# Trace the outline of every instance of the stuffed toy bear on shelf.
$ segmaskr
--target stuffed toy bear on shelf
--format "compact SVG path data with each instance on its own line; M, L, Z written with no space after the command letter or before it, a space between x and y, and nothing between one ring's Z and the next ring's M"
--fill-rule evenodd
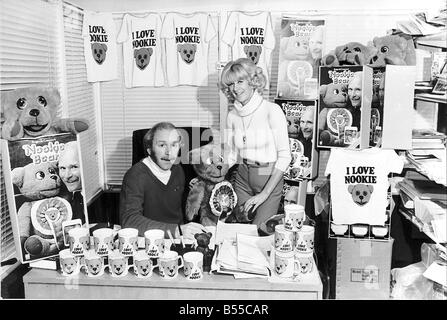
M1 121L2 125L1 135L3 139L12 141L24 138L33 138L65 132L70 133L79 133L88 129L89 125L88 120L80 118L58 118L57 113L61 100L60 95L58 90L54 88L42 87L37 86L35 87L21 88L10 91L2 92L1 99L2 113L2 117Z

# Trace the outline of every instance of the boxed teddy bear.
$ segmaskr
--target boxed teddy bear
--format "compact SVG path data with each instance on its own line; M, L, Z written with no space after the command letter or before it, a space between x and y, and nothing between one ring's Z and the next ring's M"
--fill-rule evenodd
M88 225L88 216L84 193L80 149L77 135L70 133L62 133L32 138L24 138L13 141L1 140L3 170L5 179L5 186L15 243L18 257L22 263L28 263L51 257L57 256L58 252L67 247L66 230L72 223L77 221L82 224Z

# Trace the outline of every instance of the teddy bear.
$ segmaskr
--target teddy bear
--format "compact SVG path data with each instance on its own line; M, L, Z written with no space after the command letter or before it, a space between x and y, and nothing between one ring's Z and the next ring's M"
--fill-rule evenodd
M42 87L28 87L2 92L1 98L2 112L2 129L1 134L4 139L12 141L22 138L32 138L64 132L78 133L88 129L89 125L87 119L75 118L67 118L61 119L57 117L57 113L61 100L60 95L58 90L54 88Z
M369 64L374 67L385 66L386 64L395 65L416 65L416 54L414 44L412 39L407 39L400 35L389 35L381 37L375 37L373 40L373 44L376 49L376 54L370 58Z
M57 173L57 167L55 162L43 162L39 164L30 163L22 167L16 167L11 171L12 181L26 200L20 207L17 214L18 226L22 248L33 258L38 258L51 255L57 253L64 245L62 226L62 222L71 220L72 213L70 204L64 199L57 197L61 188L61 180Z
M305 77L312 77L314 73L314 60L311 52L309 48L309 40L305 37L301 37L292 35L294 36L280 38L280 55L279 59L280 63L278 69L278 97L283 98L291 98L304 95L304 83ZM296 62L299 61L300 67L296 70L300 72L300 77L295 80L291 82L287 74L287 69L290 68L291 64ZM297 80L296 84L292 82Z
M369 63L371 59L376 53L376 48L370 45L366 46L358 42L350 42L343 45L335 47L335 50L326 55L322 59L322 65L331 67L335 66L356 65L365 65Z
M224 162L220 146L210 143L199 148L191 150L189 154L189 160L198 176L196 180L191 186L186 203L186 218L191 221L198 216L201 224L204 226L216 226L218 221L229 222L234 222L236 218L232 215L237 202L237 197L231 183L224 179L230 167Z
M198 233L194 236L196 240L197 244L197 246L196 251L201 252L203 255L203 271L206 272L210 270L213 254L214 256L214 250L213 250L209 248L210 240L212 236L212 232L205 232L201 233Z
M328 84L324 84L320 86L320 99L321 107L320 112L318 117L319 141L319 145L332 146L343 145L343 141L336 135L330 131L327 122L328 113L330 109L337 108L346 108L348 104L348 86L345 84L338 84L330 83Z

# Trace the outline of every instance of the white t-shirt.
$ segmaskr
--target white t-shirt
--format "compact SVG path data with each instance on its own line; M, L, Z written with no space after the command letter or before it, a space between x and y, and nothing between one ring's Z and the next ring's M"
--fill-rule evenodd
M164 71L162 65L162 56L164 47L160 38L162 23L160 16L155 13L150 13L143 17L138 17L128 14L124 16L121 28L118 34L117 42L123 43L123 53L124 75L125 85L127 88L143 86L164 86Z
M84 14L82 33L84 40L84 52L87 74L87 81L90 82L105 81L112 80L117 78L117 51L115 25L111 13L104 13L90 12L86 11Z
M161 37L166 39L166 74L168 86L188 85L201 86L207 86L209 73L208 70L208 55L209 43L216 35L216 30L209 14L203 13L188 14L168 13L164 18Z
M238 12L231 12L226 24L222 38L222 41L232 47L232 59L235 60L239 58L249 58L258 66L262 68L267 80L266 89L269 85L269 73L268 73L270 62L271 53L275 46L275 38L271 20L271 16L269 12L246 13Z
M388 175L390 172L399 173L403 170L403 160L398 156L394 150L389 150L374 148L359 151L339 148L333 148L331 152L327 165L325 175L331 175L330 179L332 210L332 216L334 224L346 224L363 223L373 225L384 225L387 219L386 213L387 201L387 191L389 187Z

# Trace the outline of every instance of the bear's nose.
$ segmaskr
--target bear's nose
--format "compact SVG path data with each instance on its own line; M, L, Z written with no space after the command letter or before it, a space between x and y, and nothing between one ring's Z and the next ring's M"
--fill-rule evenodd
M362 201L364 197L361 195L359 197Z
M54 175L50 177L51 179L56 180L59 178L55 175Z
M220 165L218 165L216 166L218 170L221 170L222 168L222 166Z
M36 117L40 114L40 111L37 109L31 109L29 112L30 115Z

